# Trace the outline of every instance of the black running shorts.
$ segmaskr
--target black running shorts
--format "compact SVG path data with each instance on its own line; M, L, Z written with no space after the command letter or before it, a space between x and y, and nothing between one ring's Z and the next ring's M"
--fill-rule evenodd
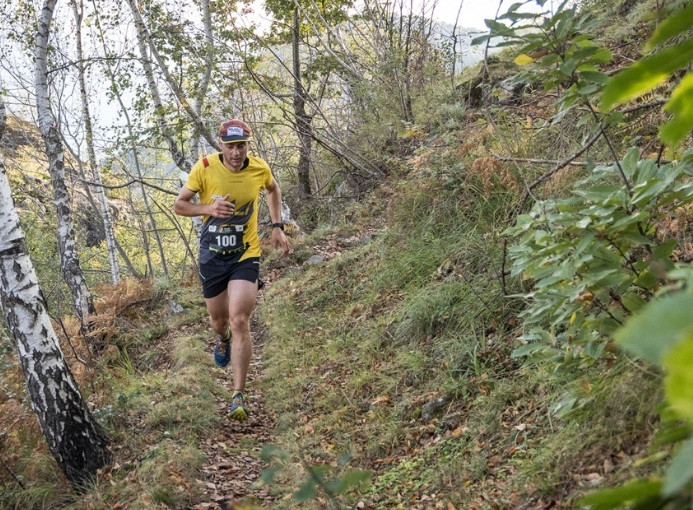
M263 284L259 279L259 258L249 258L239 262L211 263L200 264L199 275L202 282L203 296L206 298L212 298L217 296L227 289L229 281L234 280L244 280L255 283L257 282L260 289Z

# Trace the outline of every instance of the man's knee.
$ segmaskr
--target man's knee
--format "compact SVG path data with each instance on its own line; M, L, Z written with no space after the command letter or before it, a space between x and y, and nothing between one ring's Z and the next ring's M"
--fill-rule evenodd
M242 314L235 314L230 320L230 326L233 331L244 331L249 329L249 320L250 318L248 314L240 313Z
M221 334L229 327L229 323L228 316L219 314L221 315L210 315L210 322L214 330Z

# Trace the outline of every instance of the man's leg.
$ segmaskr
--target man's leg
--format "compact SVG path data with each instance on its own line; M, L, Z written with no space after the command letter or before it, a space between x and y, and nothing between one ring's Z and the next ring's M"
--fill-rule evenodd
M250 318L255 306L258 292L257 282L251 282L244 280L230 280L228 287L228 314L232 336L232 365L234 385L234 391L244 391L250 362L252 354L252 344L250 330Z
M225 367L229 364L231 347L230 342L231 335L228 311L228 292L225 288L221 293L212 298L206 298L206 303L211 325L220 337L215 342L214 357L216 365L220 367Z
M224 290L222 293L212 298L206 298L205 300L210 320L211 325L214 330L221 338L225 339L229 338L229 329L230 325L229 320L229 310L228 291Z

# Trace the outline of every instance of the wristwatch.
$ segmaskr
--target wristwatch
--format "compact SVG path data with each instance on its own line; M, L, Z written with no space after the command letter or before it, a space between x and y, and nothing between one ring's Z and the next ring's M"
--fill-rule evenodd
M282 222L278 222L276 223L271 223L271 225L270 225L272 229L276 228L280 228L283 232L284 228L284 223Z

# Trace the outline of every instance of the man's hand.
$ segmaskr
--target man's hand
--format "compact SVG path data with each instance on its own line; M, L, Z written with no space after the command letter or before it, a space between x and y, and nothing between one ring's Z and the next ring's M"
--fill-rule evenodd
M209 215L213 216L213 217L222 219L231 217L234 213L235 209L234 203L228 201L228 194L223 197L223 198L215 200L215 202L209 206L210 210Z
M271 236L271 242L274 248L276 249L281 247L283 251L283 256L287 256L290 251L290 244L288 239L284 233L280 228L273 228Z

